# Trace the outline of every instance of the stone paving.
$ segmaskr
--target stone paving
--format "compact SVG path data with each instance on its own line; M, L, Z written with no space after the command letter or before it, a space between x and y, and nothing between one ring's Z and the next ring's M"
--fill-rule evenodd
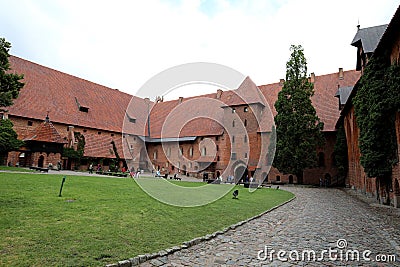
M339 189L284 187L296 195L296 199L285 205L245 224L207 241L162 257L158 257L140 264L147 267L158 266L400 266L400 214L397 209L371 206L348 194L343 190ZM375 260L377 255L382 259L390 260L390 262L379 262ZM356 259L359 251L359 260Z

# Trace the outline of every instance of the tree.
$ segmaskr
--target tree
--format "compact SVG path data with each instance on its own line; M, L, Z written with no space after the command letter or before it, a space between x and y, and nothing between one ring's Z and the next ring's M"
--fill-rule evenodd
M18 148L23 145L23 141L18 140L17 138L17 134L13 129L13 124L10 120L6 119L4 120L0 120L0 155L8 152Z
M0 38L0 112L4 112L3 107L11 106L13 103L13 99L17 99L20 89L25 85L19 80L23 79L23 75L21 75L14 73L10 73L10 64L8 59L10 56L8 52L12 45L3 38Z
M286 65L286 79L282 89L279 93L275 106L277 113L275 119L277 139L274 166L284 173L291 173L297 176L299 183L302 183L304 169L316 166L317 162L317 155L316 150L324 144L324 138L322 134L323 125L320 121L312 104L311 99L314 93L313 84L308 81L307 74L307 63L301 46L296 46L292 45L290 49L292 53L289 60Z
M19 80L23 79L23 75L21 75L14 73L10 73L10 65L8 59L10 55L8 53L12 45L3 38L0 38L0 112L7 112L4 108L13 105L13 99L17 98L20 90L25 84L19 81ZM17 135L13 128L13 123L9 120L0 120L0 154L4 155L6 153L13 150L17 149L24 144L23 142L17 139Z
M368 177L376 177L378 182L386 188L387 202L388 200L390 187L392 167L398 160L396 156L397 143L395 129L395 114L400 108L400 100L398 95L400 90L400 66L396 64L392 65L380 57L372 57L369 61L360 79L358 89L353 101L356 119L357 124L360 130L359 135L359 146L361 154L360 161ZM379 196L379 192L377 187L377 196Z

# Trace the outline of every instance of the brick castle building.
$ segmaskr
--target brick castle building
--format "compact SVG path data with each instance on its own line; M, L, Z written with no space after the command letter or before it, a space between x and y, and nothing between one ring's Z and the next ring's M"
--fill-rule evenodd
M341 112L341 119L343 119L347 142L348 152L348 174L346 178L346 184L358 191L368 195L376 199L381 203L390 204L396 207L400 207L400 170L398 160L400 157L399 149L400 139L400 115L398 109L395 115L395 122L397 146L397 162L392 169L389 186L389 197L387 194L386 186L375 177L370 178L366 174L363 167L360 162L359 135L359 128L356 121L354 106L352 100L357 91L358 82L352 90L348 90L345 95L346 100L344 100L345 104ZM357 47L357 59L356 70L362 74L365 67L372 56L381 57L390 64L400 64L400 33L398 29L400 28L400 7L399 7L388 25L382 25L358 30L352 42L353 46ZM385 203L388 196L391 203ZM387 114L389 118L391 114Z
M29 166L54 166L61 160L64 169L87 169L90 163L102 165L105 171L119 155L118 167L126 166L144 170L159 170L163 173L186 175L202 178L205 172L210 178L233 176L236 180L248 177L261 181L265 179L269 182L318 184L321 178L337 183L337 170L334 164L333 148L336 138L335 125L340 113L335 95L339 88L352 87L359 78L359 73L353 70L317 76L313 72L309 79L314 85L315 95L311 99L319 117L324 124L325 146L318 149L318 167L304 171L304 181L298 181L294 175L280 173L277 169L269 167L268 148L272 130L272 118L276 113L274 104L283 85L282 81L257 87L248 76L237 89L225 91L219 90L213 94L167 101L143 99L60 72L11 55L10 60L12 71L23 74L25 85L6 115L12 121L19 138L26 141L30 140L44 124L51 125L53 137L42 138L39 145L34 146L29 142L19 151L9 152L7 162L12 165ZM74 160L62 156L60 149L49 150L49 147L71 147L76 149L79 138L84 139L84 158L78 163ZM204 105L204 101L212 100L220 102L211 113L216 118L183 118L184 110L190 110L196 107L199 112L210 112L210 105ZM166 121L177 108L181 108L175 119L169 121L170 129L164 125ZM181 129L174 134L174 129Z

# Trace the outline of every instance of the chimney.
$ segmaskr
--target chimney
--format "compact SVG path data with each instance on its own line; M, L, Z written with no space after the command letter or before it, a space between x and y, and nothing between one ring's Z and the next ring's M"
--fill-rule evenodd
M217 91L216 97L217 99L221 99L222 91L223 90L219 89Z
M285 80L284 79L280 79L279 85L282 86L284 85Z
M311 83L315 83L315 74L313 71L310 75L310 81Z
M344 78L344 75L343 68L339 68L339 73L338 73L340 81L341 80L345 79Z
M178 102L178 104L181 104L183 101L183 97L179 97Z

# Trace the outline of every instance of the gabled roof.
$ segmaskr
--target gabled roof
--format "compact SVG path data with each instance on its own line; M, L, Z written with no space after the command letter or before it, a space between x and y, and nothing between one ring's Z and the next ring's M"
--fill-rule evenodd
M373 53L387 27L387 24L384 25L382 25L371 27L360 29L359 28L357 32L351 43L351 45L358 47L361 45L363 49L364 53Z
M114 89L109 88L50 68L13 56L9 56L11 71L24 75L24 81L25 85L21 90L18 98L14 101L14 105L8 108L10 115L41 120L45 114L50 113L54 123L59 123L116 132L121 132L127 106L132 100L134 109L130 110L130 116L137 119L133 127L127 128L134 134L140 134L136 132L143 128L143 122L145 121L147 106L145 100Z
M42 123L34 130L34 134L33 135L29 137L24 139L23 141L35 141L39 142L56 143L64 144L68 142L67 141L63 139L56 129L50 121L48 117L46 117L46 120Z

